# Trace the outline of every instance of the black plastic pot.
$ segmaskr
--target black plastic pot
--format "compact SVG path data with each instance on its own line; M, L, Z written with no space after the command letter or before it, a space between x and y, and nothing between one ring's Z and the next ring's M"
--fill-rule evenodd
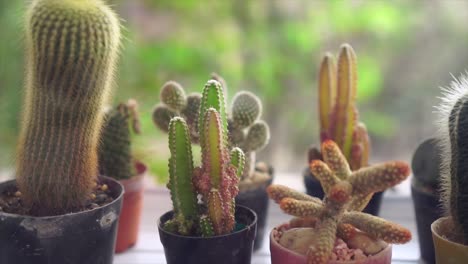
M421 255L421 259L425 261L426 264L435 264L435 254L433 240L432 241L431 224L435 221L443 216L443 210L440 204L440 197L436 194L421 190L411 185L411 190L417 225L417 230L418 234L420 251Z
M303 177L306 188L306 194L323 199L324 193L319 181L315 178L308 168L306 168L303 173ZM383 195L383 192L375 193L366 207L363 212L378 216L380 211L381 203Z
M123 189L119 183L111 178L101 177L101 181L108 185L113 194L114 201L104 206L91 210L63 215L46 217L34 217L4 213L0 212L0 263L7 264L111 264L113 260L114 249L119 215L121 208ZM0 184L0 192L13 187L15 183L14 179Z
M158 222L158 227L160 239L164 247L167 264L250 264L254 240L256 235L257 221L257 217L254 211L246 207L237 205L236 208L235 218L237 223L247 225L244 229L225 235L206 238L196 237L182 236L165 231L161 226L173 217L173 211L170 211L161 216Z
M253 210L257 215L257 234L255 240L254 246L254 250L258 250L262 246L265 235L265 231L268 212L269 206L269 198L266 189L272 182L271 179L266 186L262 186L251 190L242 191L235 197L236 204L244 206L249 208Z

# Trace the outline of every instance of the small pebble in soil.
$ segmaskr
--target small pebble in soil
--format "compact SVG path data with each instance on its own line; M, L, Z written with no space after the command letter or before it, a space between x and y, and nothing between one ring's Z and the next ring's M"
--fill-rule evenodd
M90 197L92 200L96 199L96 196L93 192L92 194L91 192Z
M102 185L101 190L103 191L107 191L108 189L108 188L107 184L103 184L105 185Z
M15 197L20 197L22 195L20 191L16 191L14 194Z
M91 203L93 204L90 204L90 208L93 209L100 207L99 206L99 205L95 203Z

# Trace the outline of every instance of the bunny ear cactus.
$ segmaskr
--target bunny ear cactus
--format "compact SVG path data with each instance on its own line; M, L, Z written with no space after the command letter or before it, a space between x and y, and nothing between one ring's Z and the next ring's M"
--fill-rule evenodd
M193 169L193 163L188 124L180 117L174 117L171 121L169 127L169 143L171 151L171 157L169 163L170 180L168 185L174 205L174 219L166 223L166 229L175 230L181 234L197 233L203 236L221 235L232 232L235 224L234 213L235 204L234 199L238 192L237 184L245 161L245 157L241 149L235 147L232 151L228 151L227 136L227 121L223 91L218 81L210 80L205 86L201 100L200 110L202 114L199 121L200 141L202 153L202 165ZM200 209L197 205L197 194L201 195L203 205Z
M176 116L180 116L184 118L189 128L189 132L193 143L198 143L198 128L199 111L201 100L201 94L197 93L190 94L187 96L185 91L181 85L174 81L169 81L164 84L160 92L160 97L161 103L157 104L154 109L152 114L152 118L155 125L164 132L168 133L169 123L172 118Z
M468 77L463 76L458 80L453 81L450 88L446 89L439 111L440 115L440 130L441 134L439 138L442 155L441 154L442 195L445 207L451 216L455 227L454 233L460 234L460 243L468 244L468 172L466 162L468 155L468 146L464 141L468 136Z
M82 207L89 196L96 181L98 173L98 164L97 151L103 118L102 107L108 100L119 51L120 31L119 20L112 10L101 1L59 0L38 0L32 2L26 16L26 46L27 54L26 91L21 133L19 139L16 168L17 183L26 205L32 208L32 212L39 215L55 214L74 211Z
M320 134L321 142L330 139L336 142L349 162L352 169L355 170L368 165L370 146L369 139L365 125L358 120L358 112L355 105L357 90L357 68L355 52L349 44L343 44L340 49L337 68L332 54L327 53L324 57L320 66L319 79L319 104Z
M284 186L273 185L268 188L268 192L271 199L278 203L283 211L302 220L294 219L294 226L299 223L314 226L313 236L308 239L303 238L307 233L293 233L293 238L291 234L284 233L285 239L297 241L288 245L294 248L306 248L308 263L318 264L327 263L332 252L337 235L350 244L360 245L356 239L366 239L367 241L382 240L388 243L407 243L411 238L410 231L396 224L371 215L359 212L367 203L365 199L372 193L382 191L397 184L406 179L409 174L409 166L401 161L389 162L360 169L353 172L337 144L330 140L326 140L322 145L322 153L324 161L316 160L311 163L311 170L317 177L326 193L323 201L295 191ZM371 247L361 248L364 252L369 252ZM308 245L294 245L294 243L304 243L305 240ZM365 235L355 236L362 231Z
M140 133L140 128L139 119L137 111L137 103L133 100L129 100L129 102L119 104L116 108L106 111L104 121L101 138L101 142L99 150L99 170L100 174L112 177L118 180L128 179L137 174L136 173L131 152L131 132L138 134Z

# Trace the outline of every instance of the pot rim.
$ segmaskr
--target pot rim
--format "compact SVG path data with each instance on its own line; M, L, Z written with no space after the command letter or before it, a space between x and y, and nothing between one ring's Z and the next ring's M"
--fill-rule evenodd
M305 264L308 258L304 255L300 254L282 246L280 243L273 238L273 231L277 230L280 227L285 226L289 226L288 222L282 224L274 227L270 232L270 245L273 244L274 245L284 251L298 258L299 259L303 259ZM387 247L386 247L376 254L371 256L367 256L366 261L368 260L372 260L379 257L383 254L387 253L388 251L392 251L392 244L388 243L387 242ZM352 264L361 263L357 260L349 261L341 261L333 260L329 261L330 263L335 264ZM270 246L270 250L271 250L271 246Z
M103 208L114 205L114 204L119 202L122 198L125 192L123 185L118 181L110 177L101 175L97 178L106 181L111 181L117 186L116 191L120 193L115 197L113 201L104 205L91 209L87 210L83 210L78 212L73 212L64 214L49 216L35 216L15 214L3 212L0 212L0 217L19 218L38 220L47 220L62 217L71 217L82 214L86 214L95 211L100 210ZM16 179L8 180L9 181L0 182L0 185L7 185L16 184Z
M258 218L256 213L251 209L247 207L240 205L236 205L236 211L240 208L253 215L254 217L253 222L248 225L246 225L243 229L233 232L227 234L208 237L194 236L185 236L166 231L162 227L162 223L161 218L167 214L171 213L174 211L172 210L168 211L161 215L158 219L158 231L174 237L186 239L205 239L203 240L217 239L228 236L241 233L247 230L254 228L255 225L257 225Z
M462 243L455 242L449 239L445 236L439 232L438 227L440 225L449 224L453 221L451 216L446 216L436 219L431 225L431 229L432 235L436 237L437 239L454 246L455 247L463 247L467 249L468 249L468 245L460 244Z

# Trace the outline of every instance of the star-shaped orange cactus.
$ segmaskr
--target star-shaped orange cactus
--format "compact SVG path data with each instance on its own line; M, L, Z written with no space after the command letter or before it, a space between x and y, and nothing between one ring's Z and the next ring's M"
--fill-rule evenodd
M298 217L291 222L296 226L313 226L316 231L316 239L309 245L307 253L308 263L320 264L327 263L332 252L337 235L347 242L356 237L356 233L365 234L369 239L382 240L388 243L400 244L408 242L411 238L410 231L399 225L375 216L360 212L367 204L373 193L382 191L399 183L408 177L410 170L406 163L397 161L384 163L363 168L352 172L346 159L335 142L328 140L322 143L323 160L313 160L310 165L311 172L320 182L325 192L323 201L298 192L282 185L273 185L268 188L269 197L277 202L285 213Z

